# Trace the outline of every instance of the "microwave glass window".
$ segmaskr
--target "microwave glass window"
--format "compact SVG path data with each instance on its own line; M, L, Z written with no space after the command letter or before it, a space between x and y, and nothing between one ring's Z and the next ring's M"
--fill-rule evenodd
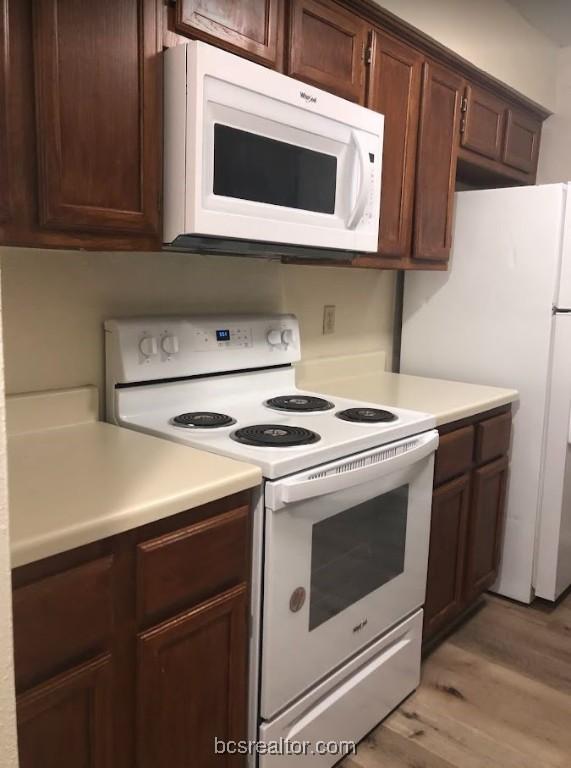
M332 215L335 210L337 163L336 157L220 124L214 124L214 180L213 191L215 195L230 197Z
M313 525L312 532L309 631L313 630L363 597L386 584L403 572L404 568L409 487L405 485L330 517Z

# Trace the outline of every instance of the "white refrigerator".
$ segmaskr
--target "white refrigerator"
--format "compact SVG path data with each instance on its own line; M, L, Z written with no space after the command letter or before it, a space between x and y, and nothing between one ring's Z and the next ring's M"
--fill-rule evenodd
M401 372L513 388L521 394L515 406L504 542L499 577L493 589L498 593L526 603L535 595L554 601L571 583L571 185L561 184L480 191L464 191L456 193L453 249L448 273L410 273L405 278Z

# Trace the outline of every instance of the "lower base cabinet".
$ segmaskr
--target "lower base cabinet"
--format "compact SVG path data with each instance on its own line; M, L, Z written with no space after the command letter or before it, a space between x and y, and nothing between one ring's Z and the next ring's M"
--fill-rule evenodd
M470 478L467 473L435 489L433 494L427 586L423 637L430 636L436 628L444 625L460 611L463 599L463 573L469 505Z
M242 493L82 548L13 570L14 643L20 768L229 768L243 765L243 757L215 755L214 740L246 739L247 679L250 560L250 497Z
M111 682L111 661L109 655L77 667L19 696L17 704L19 759L20 768L105 768L113 764L113 726L114 718Z
M511 428L511 412L510 407L490 412L441 428L441 438L435 461L435 484L433 496L429 556L423 632L423 643L432 642L445 632L497 579L505 514L506 483L509 463L508 456Z
M247 650L247 629L245 619L247 603L245 586L238 587L138 636L138 764L139 768L156 768L163 765L171 768L230 766L240 764L235 756L214 754L215 739L227 741L242 739L246 730L246 709L244 705L246 694L245 662ZM176 738L177 734L184 734L184 738Z

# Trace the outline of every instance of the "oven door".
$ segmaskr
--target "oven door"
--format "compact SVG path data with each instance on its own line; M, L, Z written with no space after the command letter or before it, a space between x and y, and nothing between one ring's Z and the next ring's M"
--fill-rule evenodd
M433 454L438 443L438 432L431 431L266 485L266 520L261 707L262 718L267 720L350 657L421 606L425 596L433 474Z
M324 248L373 251L377 249L381 173L383 117L346 101L255 65L230 57L232 68L225 67L223 77L216 75L217 58L208 68L195 93L189 92L188 98L198 100L186 111L194 128L189 135L195 165L187 170L187 176L196 187L196 194L189 195L187 203L192 209L192 231L198 235L282 243Z

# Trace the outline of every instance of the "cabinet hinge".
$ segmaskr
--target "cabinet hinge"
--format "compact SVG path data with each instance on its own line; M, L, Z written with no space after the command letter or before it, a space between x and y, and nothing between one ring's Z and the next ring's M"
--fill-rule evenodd
M462 134L465 132L466 120L464 116L462 116L460 122L460 134Z
M468 102L466 97L462 97L461 104L461 112L466 114L468 106Z
M372 45L371 47L370 45L366 47L364 57L365 64L371 64L372 60Z

